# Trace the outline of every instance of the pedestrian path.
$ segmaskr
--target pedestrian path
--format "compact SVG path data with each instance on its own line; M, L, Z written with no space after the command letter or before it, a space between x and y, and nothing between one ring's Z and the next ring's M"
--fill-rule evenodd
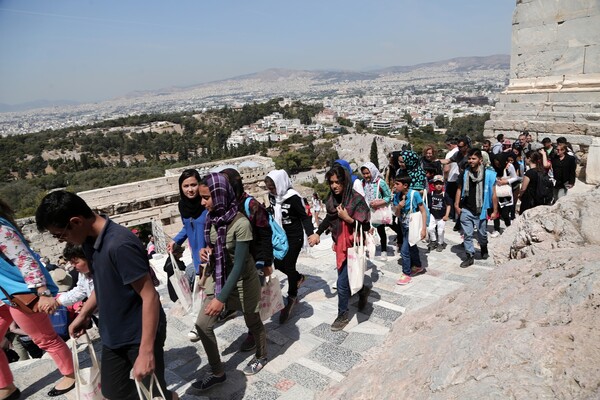
M375 260L369 264L365 281L372 289L367 307L361 313L355 308L359 297L355 296L350 301L351 322L342 331L332 332L329 327L337 315L337 295L331 284L335 282L334 255L331 249L331 238L324 234L321 244L299 258L297 269L308 277L299 291L299 300L289 321L280 326L277 316L266 323L269 361L263 370L256 375L247 377L241 371L254 353L241 353L239 349L247 330L241 316L225 322L215 330L228 378L226 383L201 393L190 387L191 383L209 372L206 356L201 343L192 343L186 338L194 319L190 316L182 316L181 310L169 302L165 285L159 287L168 317L168 332L165 353L167 367L166 380L182 399L309 399L329 385L343 381L351 369L358 364L372 351L379 351L379 347L390 334L393 323L406 313L430 304L445 295L479 279L493 268L493 260L476 260L473 266L462 270L459 265L464 254L459 234L451 231L450 225L446 231L447 248L442 252L427 252L425 243L419 244L422 259L427 270L426 274L415 277L409 285L399 286L395 283L401 273L397 251L385 261ZM17 384L27 399L47 399L46 393L60 377L51 360L44 358L10 364ZM285 283L285 275L279 274L280 279ZM489 250L493 252L493 238Z

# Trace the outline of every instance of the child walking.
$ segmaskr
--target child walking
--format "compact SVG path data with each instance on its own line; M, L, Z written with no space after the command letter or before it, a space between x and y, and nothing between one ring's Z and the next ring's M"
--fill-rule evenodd
M431 217L429 223L428 230L430 242L428 246L428 250L432 250L437 249L438 252L442 252L446 248L446 244L444 241L445 223L449 218L451 208L452 200L444 190L444 180L442 175L436 175L433 179L433 184L434 188L433 192L428 193L428 197L429 209Z
M401 222L401 227L404 239L401 247L402 269L402 274L396 283L399 285L405 285L411 282L412 277L425 272L425 268L423 268L419 257L419 252L416 244L411 246L409 243L409 228L410 214L419 211L422 218L422 228L420 234L421 241L426 237L427 215L421 195L417 190L409 189L412 179L406 174L401 174L396 176L394 186L395 194L393 203L395 207L395 212Z

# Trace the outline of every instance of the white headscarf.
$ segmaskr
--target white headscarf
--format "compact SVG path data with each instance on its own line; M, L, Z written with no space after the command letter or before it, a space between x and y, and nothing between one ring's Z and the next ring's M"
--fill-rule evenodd
M371 162L367 162L361 166L360 170L367 168L370 172L371 176L371 180L367 182L363 178L364 196L368 204L369 204L374 200L378 198L378 181L381 176L380 172L376 166Z
M285 170L273 170L266 175L273 180L276 190L274 212L274 218L281 227L282 225L282 206L283 202L294 195L298 195L304 203L299 193L292 188L292 181Z

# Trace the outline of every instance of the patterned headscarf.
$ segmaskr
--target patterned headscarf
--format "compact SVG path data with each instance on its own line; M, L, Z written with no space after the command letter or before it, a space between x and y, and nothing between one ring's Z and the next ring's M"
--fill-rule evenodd
M233 189L226 177L218 173L210 173L204 179L207 184L211 194L212 204L212 209L208 214L204 231L205 241L207 244L211 244L210 237L211 226L214 226L217 232L217 239L214 245L213 251L215 262L215 296L220 293L226 279L226 270L225 259L227 226L233 221L237 214L238 210L238 203Z
M423 190L425 187L426 179L426 175L421 165L420 160L420 156L412 150L404 150L400 153L403 159L406 166L406 170L408 174L412 179L411 183L410 188L416 190Z
M360 169L362 172L362 169L366 168L370 171L371 177L370 181L363 180L363 186L365 193L365 200L369 203L374 200L378 198L378 189L379 185L378 180L380 177L380 172L373 162L366 162Z

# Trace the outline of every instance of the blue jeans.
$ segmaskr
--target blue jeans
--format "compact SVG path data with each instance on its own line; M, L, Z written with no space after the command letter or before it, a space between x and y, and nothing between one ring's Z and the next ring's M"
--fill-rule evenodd
M467 209L461 209L460 220L464 234L464 248L467 253L473 255L475 252L473 241L475 227L477 227L477 240L480 245L487 246L488 241L487 238L487 219L480 219L479 215L475 215Z
M347 269L347 260L345 260L342 265L340 269L337 270L338 274L337 283L338 305L338 316L348 311L348 305L351 294Z
M408 225L402 224L402 231L404 239L401 246L402 270L404 274L410 276L411 274L411 267L416 266L420 267L421 265L418 248L416 245L410 246L409 244L408 235L409 229Z

